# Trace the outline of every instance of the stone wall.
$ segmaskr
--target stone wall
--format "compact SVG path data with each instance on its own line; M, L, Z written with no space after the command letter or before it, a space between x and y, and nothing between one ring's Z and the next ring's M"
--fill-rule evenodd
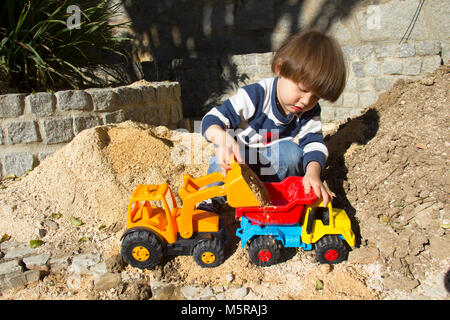
M68 143L81 131L95 126L131 120L176 128L178 123L182 118L182 110L179 83L166 81L142 85L133 85L111 88L76 90L70 90L55 92L40 92L28 95L24 94L8 94L0 96L0 177L12 174L19 176L38 165L43 159Z
M408 79L415 80L427 73L431 72L441 65L441 42L437 41L411 41L406 44L367 44L359 46L343 46L348 74L346 88L340 98L334 103L322 100L320 102L322 109L322 118L324 122L339 121L350 117L359 115L363 109L375 102L380 93L390 89L397 79ZM240 55L233 55L229 57L219 57L190 59L179 59L172 63L171 69L176 78L182 85L183 110L187 116L200 116L229 97L238 87L256 82L267 77L272 77L271 64L272 52ZM198 101L204 101L201 106Z
M379 93L390 88L397 79L404 78L416 79L450 59L450 6L448 0L387 0L340 1L322 0L220 0L164 2L138 0L125 2L123 9L123 19L131 19L132 25L129 34L134 40L133 50L136 61L142 64L143 77L147 79L169 79L181 82L184 117L201 117L205 111L218 104L236 88L272 75L268 67L271 54L287 37L301 29L315 28L335 37L343 48L348 62L349 77L345 93L334 105L324 103L323 119L327 121L338 120L357 114L366 106L375 100Z

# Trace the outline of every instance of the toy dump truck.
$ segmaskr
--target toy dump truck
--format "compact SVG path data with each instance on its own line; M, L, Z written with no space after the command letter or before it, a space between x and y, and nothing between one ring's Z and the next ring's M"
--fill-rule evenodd
M251 262L259 266L269 266L274 264L279 260L281 247L299 247L305 250L315 249L316 258L321 263L335 264L344 260L348 253L347 244L352 248L355 244L355 236L351 229L351 221L344 210L333 208L330 201L325 208L322 202L315 196L313 190L308 194L304 194L302 177L289 177L278 183L264 183L270 195L273 206L263 207L240 207L236 209L236 218L241 220L241 226L237 229L236 234L241 240L241 248L248 244L248 250Z
M132 194L129 203L127 213L127 229L121 238L122 242L121 251L124 261L135 267L143 269L150 269L159 264L165 255L192 255L196 263L202 267L214 267L220 265L224 259L224 249L226 238L226 233L216 213L196 209L196 204L204 200L218 196L227 196L228 205L235 207L259 206L259 203L242 176L241 168L237 163L232 163L232 169L228 171L225 177L220 173L216 172L199 178L193 178L188 174L184 175L182 188L178 192L183 204L182 208L178 208L173 192L167 183L156 185L138 185ZM219 181L224 182L222 186L205 187Z

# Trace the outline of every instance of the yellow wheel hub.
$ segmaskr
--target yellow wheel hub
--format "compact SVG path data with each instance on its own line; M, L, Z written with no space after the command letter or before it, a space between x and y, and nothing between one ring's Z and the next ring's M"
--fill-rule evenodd
M201 257L202 261L206 264L210 264L214 262L215 260L215 254L211 252L204 252Z
M136 246L132 251L132 255L135 260L140 261L144 261L150 258L150 253L148 249L142 246Z

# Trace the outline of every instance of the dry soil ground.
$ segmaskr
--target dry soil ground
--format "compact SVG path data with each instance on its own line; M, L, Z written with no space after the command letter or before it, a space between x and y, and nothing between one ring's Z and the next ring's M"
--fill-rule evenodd
M332 267L317 264L312 253L285 249L283 262L268 268L258 268L249 263L247 248L241 249L234 232L238 225L234 218L232 209L225 207L222 214L229 236L225 264L213 269L202 269L193 262L192 257L171 258L154 270L139 271L128 266L119 270L122 274L122 287L104 291L93 291L91 279L87 278L76 288L70 286L68 274L51 272L39 282L21 289L2 292L1 299L136 299L149 297L137 283L142 283L151 288L156 283L172 284L170 298L180 297L177 289L188 286L211 289L226 299L236 298L229 289L247 288L245 299L449 299L445 289L450 263L449 203L450 181L449 173L450 119L448 95L450 71L447 64L419 81L399 81L360 116L335 126L324 133L330 153L324 178L336 195L333 206L345 209L351 218L357 238L357 247L350 253L348 261ZM49 157L23 178L3 181L0 186L0 235L7 234L13 241L26 242L40 237L44 242L36 252L51 252L53 256L96 251L105 259L118 256L120 248L120 237L124 231L126 207L130 195L137 183L156 184L167 182L175 191L180 188L183 174L188 173L197 177L206 174L208 156L214 151L198 134L174 132L166 128L126 122L122 124L103 126L83 131L72 142ZM82 226L74 226L71 217L81 220Z

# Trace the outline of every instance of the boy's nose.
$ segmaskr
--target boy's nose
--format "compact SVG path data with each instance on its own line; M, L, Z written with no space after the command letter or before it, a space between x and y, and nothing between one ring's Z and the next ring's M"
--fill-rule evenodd
M307 93L306 93L301 97L300 102L305 106L309 106L313 98L313 94L309 92Z

